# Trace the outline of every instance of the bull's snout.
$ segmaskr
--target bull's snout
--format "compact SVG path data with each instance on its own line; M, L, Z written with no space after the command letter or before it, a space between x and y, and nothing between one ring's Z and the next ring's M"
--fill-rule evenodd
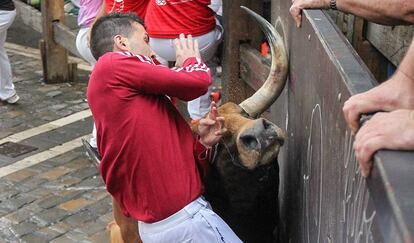
M279 140L279 142L282 146L283 140L281 134L278 134L278 130L280 130L276 125L263 118L255 120L254 124L249 128L242 132L239 137L240 141L247 149L252 150L261 151L266 148L277 140Z

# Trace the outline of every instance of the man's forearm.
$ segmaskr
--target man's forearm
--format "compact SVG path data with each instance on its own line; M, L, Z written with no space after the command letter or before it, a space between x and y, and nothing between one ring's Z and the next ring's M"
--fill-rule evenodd
M414 24L414 0L337 0L337 6L338 10L356 15L366 19L372 22L387 25L410 24Z

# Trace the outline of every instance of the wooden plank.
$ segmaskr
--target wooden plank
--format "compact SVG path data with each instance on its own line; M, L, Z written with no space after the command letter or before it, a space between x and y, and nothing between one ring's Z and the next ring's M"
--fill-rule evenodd
M388 65L387 59L375 48L366 40L365 34L365 30L364 26L366 26L366 21L359 17L355 17L353 25L353 33L351 41L352 44L355 49L376 79L380 82L385 81L388 77L387 69Z
M398 66L407 51L413 37L413 26L384 26L372 23L368 23L367 28L366 37L370 43L376 47L387 59L395 65Z
M42 0L41 3L43 30L42 34L44 42L43 48L41 49L43 60L42 59L43 65L44 79L46 83L55 83L66 82L70 81L69 77L70 78L68 62L68 57L67 52L65 48L59 45L54 41L53 22L59 22L64 24L64 13L63 8L64 4L64 0Z
M29 26L35 30L39 32L42 32L42 17L41 12L34 8L20 1L16 0L14 1L17 13L17 18L20 18L21 20L24 24Z
M257 90L262 86L268 75L270 70L270 60L265 58L254 48L247 44L242 44L240 47L240 75L244 82L248 84L252 89Z
M53 22L54 40L55 42L60 45L73 54L79 57L81 57L76 47L76 38L77 34L69 28L66 26L58 22L55 22L54 24Z
M260 28L241 10L240 6L243 5L250 8L254 11L261 13L262 11L262 1L246 0L229 0L227 1L223 1L223 20L225 32L224 45L223 68L223 95L225 101L231 100L232 102L239 103L245 99L249 93L249 88L247 85L240 81L239 49L242 42L252 43L254 46L258 47L261 40Z

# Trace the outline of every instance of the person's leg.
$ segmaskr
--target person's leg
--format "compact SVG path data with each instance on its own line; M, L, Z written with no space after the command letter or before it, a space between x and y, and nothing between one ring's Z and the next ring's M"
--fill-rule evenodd
M118 204L114 198L112 198L113 209L113 213L116 224L111 222L108 226L109 231L110 229L111 242L118 242L122 243L122 238L125 243L142 243L138 233L138 225L137 221L131 218L124 216Z
M206 201L200 197L186 206L181 210L168 218L152 224L146 224L142 222L139 222L141 239L146 243L159 243L182 242L213 243L226 242L237 243L242 242L226 223L216 214L211 209L207 201Z
M12 82L12 76L10 63L4 46L6 39L7 34L7 30L12 23L15 17L16 11L0 11L0 99L5 100L10 103L15 103L18 99L14 86Z
M203 61L208 62L214 55L222 39L223 30L222 26L217 23L216 28L212 31L204 35L193 37L193 39L199 42L200 53ZM158 56L167 61L175 61L175 52L174 39L170 39L150 38L150 44L151 48ZM211 88L207 93L200 97L196 99L189 102L187 107L189 114L192 119L199 119L209 112L210 104L210 98Z

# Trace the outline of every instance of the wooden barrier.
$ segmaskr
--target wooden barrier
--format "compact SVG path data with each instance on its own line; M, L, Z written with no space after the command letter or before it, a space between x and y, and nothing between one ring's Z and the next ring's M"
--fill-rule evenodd
M380 151L374 157L374 166L371 177L366 179L361 176L353 152L352 145L353 139L342 115L343 104L351 95L365 91L377 84L374 78L355 51L333 22L324 12L317 10L304 11L303 24L302 28L296 29L288 10L292 1L272 0L272 22L281 32L289 49L290 61L289 81L282 95L271 108L267 117L286 130L288 135L287 143L279 155L280 175L279 199L280 203L280 242L413 242L414 226L414 194L412 189L414 168L414 152ZM267 75L268 61L249 45L239 45L240 66L238 70L230 69L223 69L233 80L227 89L235 91L238 85L242 87L247 84L254 89L258 88ZM243 37L235 35L231 41L238 44L248 42ZM224 15L224 20L234 24L233 15ZM240 4L233 2L226 8L237 9ZM232 58L234 54L224 51L225 58ZM237 85L236 78L242 78L244 82ZM360 49L365 44L361 42Z
M41 12L34 8L18 0L14 1L18 13L17 17L21 19L25 24L31 27L35 30L42 33L43 40L39 44L42 60L44 81L47 83L54 83L75 81L77 68L75 63L69 63L68 58L68 51L75 55L80 56L76 48L76 34L65 25L63 8L64 4L64 0L41 0Z

